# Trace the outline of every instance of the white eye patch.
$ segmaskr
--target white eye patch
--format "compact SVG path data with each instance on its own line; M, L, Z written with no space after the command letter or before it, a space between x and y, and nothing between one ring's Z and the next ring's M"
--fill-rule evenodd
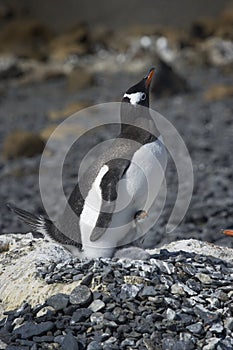
M131 101L129 102L133 105L135 105L141 101L146 99L146 94L143 92L138 92L134 93L128 94L126 93L125 92L124 97L126 97Z

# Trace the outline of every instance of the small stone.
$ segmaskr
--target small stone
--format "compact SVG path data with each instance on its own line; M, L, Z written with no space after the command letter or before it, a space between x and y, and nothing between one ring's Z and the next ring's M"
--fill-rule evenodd
M221 339L218 344L217 350L232 350L233 346L233 340L232 336L228 336L224 339Z
M48 336L44 335L46 336L35 336L33 337L33 341L36 342L41 343L46 342L50 343L54 341L54 337L52 336Z
M189 265L183 265L182 268L184 272L191 276L194 276L197 271L193 266L188 264Z
M68 333L64 338L61 344L61 349L64 350L79 350L82 348L79 345L79 344L76 338L70 333Z
M179 283L176 283L172 285L171 288L171 292L172 294L185 295L185 292L183 288Z
M201 322L197 322L197 323L192 324L188 326L187 327L188 330L192 333L196 334L200 334L203 328L203 326Z
M116 338L112 336L113 337L110 337L103 343L108 344L112 344L116 342L117 340L117 338Z
M155 286L145 286L140 293L140 296L154 296L156 295L156 291L154 287Z
M227 317L224 321L224 327L232 331L233 331L233 317Z
M203 348L203 350L214 350L216 349L216 345L218 344L220 339L213 337L212 338L206 339L206 343L207 343Z
M79 308L78 310L73 313L71 320L71 324L76 324L74 323L82 322L86 321L87 318L89 318L92 312L92 311L86 308Z
M58 293L58 294L52 296L47 299L47 305L51 306L57 311L64 309L67 305L69 300L67 295L66 295L62 293Z
M218 290L214 292L212 296L213 297L215 297L221 301L225 302L228 301L228 295L224 292L220 290Z
M199 279L200 282L204 284L208 284L212 283L212 279L211 278L208 274L200 273L196 273L195 276L198 280Z
M0 253L6 252L9 251L10 244L10 240L8 239L9 240L5 239L1 239L0 242Z
M90 304L88 308L94 312L95 312L99 311L105 307L105 303L101 300L97 299L98 300L95 300Z
M83 285L79 285L73 289L70 295L70 302L71 304L84 305L86 306L91 302L92 298L92 293L90 289L87 286Z
M5 344L0 338L0 349L4 349L3 350L7 347L7 344Z
M120 296L122 300L129 298L135 298L140 290L141 290L142 286L140 285L123 284L122 283Z
M174 320L176 316L176 312L173 310L169 308L166 310L166 318L169 320Z
M20 317L15 319L14 320L12 324L16 326L16 327L13 328L15 329L21 325L24 321L24 318L23 317Z
M63 335L59 335L55 337L54 338L54 342L60 344L62 344L63 341L65 336Z
M55 313L54 308L50 306L46 306L48 307L44 307L37 312L36 317L42 317L49 313L49 312L54 313Z
M167 274L171 275L170 274L174 273L174 266L172 264L162 261L154 259L150 259L152 265L153 264L158 267L161 272Z
M210 304L210 309L219 309L220 307L220 303L219 299L215 298L206 298L206 299Z
M222 332L224 328L222 324L220 323L214 323L209 330L212 332L217 333L222 333Z
M13 333L19 335L24 339L29 338L33 336L42 334L47 332L54 328L54 323L49 321L45 322L42 322L38 324L37 324L30 321L20 327L16 329Z
M98 312L94 313L90 316L91 323L92 322L96 324L102 323L104 319L104 315L102 313Z
M101 350L103 349L102 345L98 342L96 341L92 341L92 343L91 341L87 347L87 350Z
M82 278L85 276L82 274L78 274L73 276L73 281L77 281L82 280Z
M93 277L93 273L90 273L88 274L82 279L81 284L83 285L90 286L92 282Z
M111 328L117 328L118 326L116 322L107 320L104 320L104 325Z
M198 316L207 324L211 323L218 320L219 318L219 314L216 312L212 312L205 308L201 305L196 305L193 310L194 310L195 314Z
M164 299L167 305L173 308L173 309L177 309L180 308L181 303L180 302L179 300L168 297L164 297Z
M189 85L184 77L177 73L173 66L169 64L161 57L160 57L158 65L157 78L153 82L152 88L152 92L157 94L157 93L161 96L169 96L181 93L185 93L189 91L190 89ZM160 52L160 56L162 56L161 54Z
M23 75L23 71L20 66L16 59L12 57L4 57L4 56L0 58L0 79L2 80L14 78L17 78Z
M122 341L120 345L121 345L121 348L133 346L135 345L135 340L133 339L126 338L126 339Z

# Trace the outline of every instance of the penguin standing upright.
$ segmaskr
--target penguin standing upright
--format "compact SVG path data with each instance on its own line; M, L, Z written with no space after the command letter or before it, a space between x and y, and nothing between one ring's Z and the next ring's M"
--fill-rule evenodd
M121 247L139 238L135 233L135 227L139 221L147 219L147 214L163 181L167 158L166 150L161 136L150 113L149 106L149 91L154 71L153 67L144 78L125 92L121 105L121 131L110 147L99 157L95 161L77 183L70 196L64 212L56 223L42 216L35 216L23 210L10 205L9 206L15 213L35 231L47 236L60 243L74 255L80 258L87 257L111 257L117 248Z

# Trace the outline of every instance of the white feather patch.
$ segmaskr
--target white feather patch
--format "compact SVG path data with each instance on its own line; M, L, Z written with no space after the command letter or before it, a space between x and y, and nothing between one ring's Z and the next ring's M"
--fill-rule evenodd
M82 242L83 245L86 242L90 242L90 236L95 226L101 209L102 201L102 195L100 185L103 178L109 169L108 165L104 165L100 170L85 200L82 212L80 216L80 222L79 222L81 234Z
M135 105L140 102L141 99L142 101L142 96L146 94L142 93L143 92L137 92L135 93L128 94L126 93L125 92L124 97L126 97L131 101L129 102L133 105Z
M47 236L48 234L47 229L46 231L44 219L41 215L37 221L36 226L39 232L42 233L42 234Z

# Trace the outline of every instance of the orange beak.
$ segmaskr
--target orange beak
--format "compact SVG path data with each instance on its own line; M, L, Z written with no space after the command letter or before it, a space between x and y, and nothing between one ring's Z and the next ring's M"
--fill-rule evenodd
M148 75L147 74L146 81L146 86L147 90L149 88L155 71L155 68L151 68Z
M233 236L233 229L231 230L227 229L229 230L224 230L223 232L224 234L229 236Z

